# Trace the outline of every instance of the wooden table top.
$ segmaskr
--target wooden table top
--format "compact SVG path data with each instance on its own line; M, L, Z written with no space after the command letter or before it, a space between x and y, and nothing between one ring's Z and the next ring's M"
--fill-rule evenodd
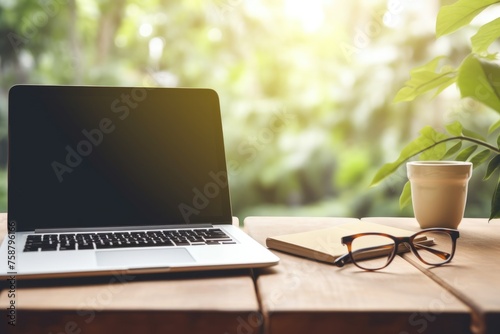
M339 268L329 264L321 263L275 251L281 260L279 266L260 271L256 280L257 290L261 298L266 333L367 333L395 333L399 334L412 333L469 333L470 315L469 308L451 293L401 257L396 257L389 267L379 272L365 272L352 265ZM264 244L266 237L328 227L348 222L356 222L356 219L330 218L250 217L245 219L244 224L246 231L258 241Z
M472 309L473 329L478 332L500 333L500 218L489 222L485 219L477 219L465 218L459 226L460 236L457 242L457 249L452 265L438 268L428 268L409 254L405 254L403 257L445 288L451 291L460 299ZM419 226L415 219L411 218L364 218L363 220L384 224L397 227L403 226L408 229L419 231Z
M500 263L497 258L500 253L500 221L488 222L484 219L465 219L459 227L461 233L455 257L449 265L433 268L422 265L410 254L399 255L390 266L379 272L365 272L351 265L341 268L276 251L281 260L278 266L257 270L217 271L198 273L176 273L130 276L117 274L113 276L100 277L19 281L16 290L17 327L8 327L5 315L10 300L7 289L0 291L0 307L3 311L0 323L0 332L25 333L107 333L111 332L129 333L244 333L248 334L305 333L394 333L398 334L445 333L500 333ZM245 230L258 241L264 244L267 237L334 226L342 223L359 221L352 218L248 217L245 221ZM365 218L365 220L418 231L419 227L412 218ZM0 213L0 241L5 234L6 215Z
M17 326L7 326L6 309L10 301L7 288L0 292L0 333L70 333L169 333L237 333L239 329L248 327L258 331L262 325L262 317L259 312L259 304L250 270L230 270L193 273L175 273L148 275L125 275L121 273L112 276L24 281L18 280L16 292ZM6 214L0 214L0 241L4 237L6 230Z

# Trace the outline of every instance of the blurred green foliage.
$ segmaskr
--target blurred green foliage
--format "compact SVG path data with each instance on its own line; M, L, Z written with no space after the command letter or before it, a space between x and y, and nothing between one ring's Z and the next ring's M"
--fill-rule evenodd
M375 172L384 162L394 160L403 146L426 124L437 128L457 119L474 131L490 125L491 111L470 101L460 102L456 91L451 86L438 99L392 104L395 94L407 79L410 69L441 53L457 59L467 52L467 45L454 35L444 37L439 45L434 44L434 23L440 3L433 0L417 1L358 0L354 1L326 0L298 1L294 0L250 1L235 0L183 1L155 0L1 0L0 9L0 138L3 138L0 157L5 156L7 95L9 87L16 83L209 87L215 89L220 95L234 214L241 219L248 215L381 216L411 215L411 208L400 212L398 200L400 190L406 181L405 169L401 169L377 188L368 188ZM483 196L482 183L471 181L467 215L484 217L488 214L489 196ZM2 172L0 186L0 211L6 210L5 179Z
M493 111L500 113L500 68L498 54L498 40L500 36L499 0L460 0L450 5L441 6L437 16L436 31L437 38L454 32L468 25L485 11L495 8L473 24L477 30L470 39L471 45L470 53L465 55L457 68L449 64L438 67L447 57L439 55L424 65L411 70L411 77L399 91L394 100L395 102L410 101L430 91L435 91L435 97L452 84L456 84L462 97L472 99L488 107ZM500 167L500 136L496 130L500 127L500 121L497 116L483 133L477 133L466 128L458 121L446 125L446 132L436 130L429 126L424 127L420 132L420 136L405 146L397 160L382 166L373 179L372 184L376 184L395 171L410 159L418 156L422 160L446 160L469 161L473 164L475 170L484 163L489 163L483 180L488 180ZM500 218L500 182L496 180L496 187L492 196L489 218ZM408 180L399 199L401 207L411 203L411 185ZM486 138L491 137L491 142Z

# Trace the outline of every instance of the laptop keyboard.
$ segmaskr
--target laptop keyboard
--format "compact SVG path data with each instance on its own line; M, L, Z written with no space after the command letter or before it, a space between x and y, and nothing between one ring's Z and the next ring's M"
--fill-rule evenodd
M216 228L211 228L207 229L190 229L166 230L119 232L89 233L36 234L28 235L26 243L23 252L54 251L107 249L116 248L151 247L179 246L202 245L236 244L237 243L220 229Z

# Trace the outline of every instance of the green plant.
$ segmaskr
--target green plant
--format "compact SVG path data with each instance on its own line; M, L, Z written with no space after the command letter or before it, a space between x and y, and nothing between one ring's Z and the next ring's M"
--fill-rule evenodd
M482 103L500 114L500 70L497 53L491 53L487 50L500 36L500 18L496 18L480 27L471 38L471 49L469 54L465 56L459 66L455 68L448 64L440 66L441 62L446 62L446 57L440 55L423 66L413 69L410 73L411 77L399 91L393 102L411 101L428 91L435 90L435 97L454 82L459 89L462 98L468 97ZM485 138L492 135L500 126L500 119L490 126L487 134L483 136L467 129L460 122L455 122L446 126L446 131L440 131L428 126L424 127L420 132L420 136L404 147L396 161L383 165L378 171L372 181L371 185L375 185L393 173L403 164L410 159L417 156L422 160L436 160L453 159L461 161L471 160L475 168L482 164L488 163L484 180L488 180L500 166L500 134L496 139L496 144L489 143ZM453 4L441 7L438 14L436 26L436 38L449 34L469 24L480 13L485 9L496 4L500 4L500 0L459 0ZM500 180L496 180L497 184L491 201L490 219L500 217ZM407 182L400 197L400 206L404 207L411 202L411 191L409 182Z

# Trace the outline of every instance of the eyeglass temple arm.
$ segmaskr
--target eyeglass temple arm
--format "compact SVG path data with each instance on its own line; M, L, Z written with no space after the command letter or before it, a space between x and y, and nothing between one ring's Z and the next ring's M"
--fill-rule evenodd
M446 260L450 258L451 256L451 254L427 246L419 243L414 243L415 248L425 250L435 255L444 260Z
M334 261L334 265L338 267L342 267L346 264L352 262L352 260L349 253L347 253L339 257ZM382 245L384 246L380 246L368 247L357 250L351 253L354 255L365 252L376 250L390 249L393 247L389 245Z

